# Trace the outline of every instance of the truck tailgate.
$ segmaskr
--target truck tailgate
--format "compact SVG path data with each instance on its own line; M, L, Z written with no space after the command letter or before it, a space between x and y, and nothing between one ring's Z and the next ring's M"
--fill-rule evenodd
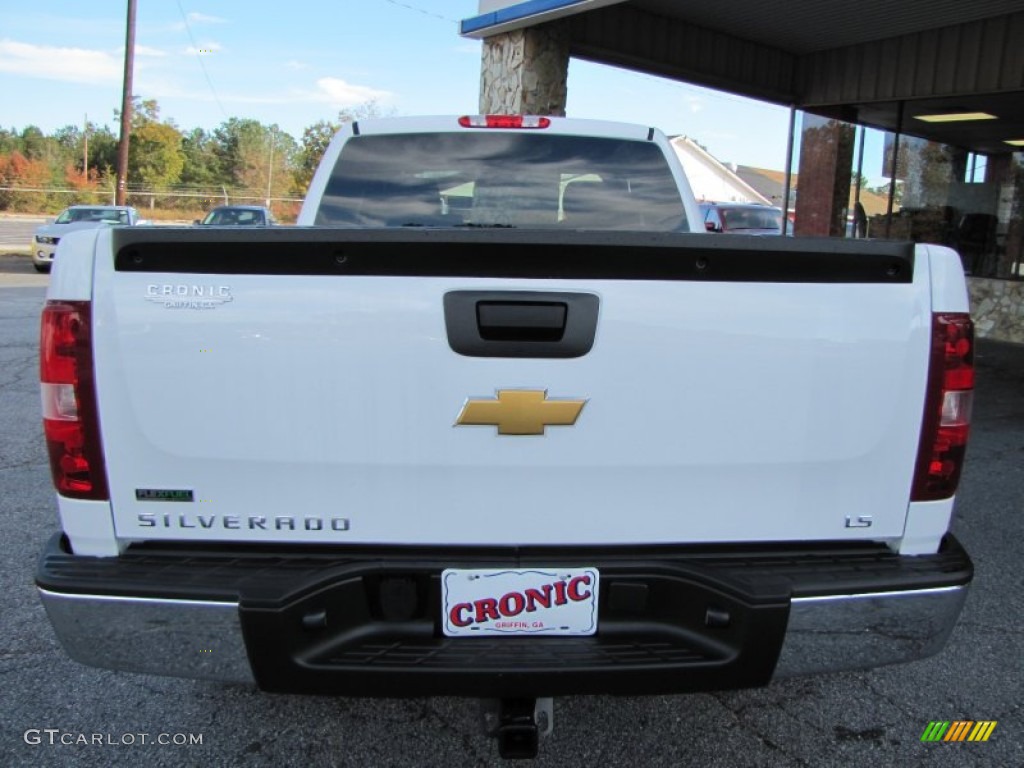
M923 408L930 322L927 265L893 246L868 248L859 263L847 244L769 239L689 235L597 240L580 236L532 244L524 233L404 232L383 234L296 229L274 233L121 232L100 236L95 279L95 349L99 406L116 531L121 538L225 541L500 545L879 539L902 536ZM445 295L454 291L553 292L596 296L599 308L593 346L586 354L567 358L466 356L451 349L444 308ZM548 425L540 435L502 435L494 425L454 425L467 401L494 401L498 392L519 390L586 401L574 425ZM536 249L569 265L540 270ZM439 252L465 255L444 261ZM676 271L665 259L688 265Z

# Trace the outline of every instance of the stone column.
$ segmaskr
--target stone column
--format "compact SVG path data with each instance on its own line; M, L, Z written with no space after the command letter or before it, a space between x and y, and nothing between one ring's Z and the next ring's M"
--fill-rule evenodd
M479 109L482 114L524 114L558 116L565 116L569 51L568 27L557 21L536 27L516 30L486 38L483 45Z
M796 235L844 236L851 184L855 127L850 124L805 113L803 117L794 231Z

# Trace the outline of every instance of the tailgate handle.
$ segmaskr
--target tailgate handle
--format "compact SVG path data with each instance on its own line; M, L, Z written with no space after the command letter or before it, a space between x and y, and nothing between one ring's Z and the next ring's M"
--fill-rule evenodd
M573 358L587 355L594 343L600 301L596 295L588 293L519 291L467 291L450 291L444 295L444 314L449 345L454 352L471 357Z
M564 302L479 301L476 306L477 322L480 337L487 341L540 341L557 342L563 338L568 307Z

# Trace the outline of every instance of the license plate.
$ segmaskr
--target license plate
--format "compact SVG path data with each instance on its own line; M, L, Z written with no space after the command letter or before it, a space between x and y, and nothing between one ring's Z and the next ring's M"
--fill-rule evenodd
M442 574L443 634L452 637L508 635L556 635L579 636L596 634L599 576L597 568L545 569L446 569Z

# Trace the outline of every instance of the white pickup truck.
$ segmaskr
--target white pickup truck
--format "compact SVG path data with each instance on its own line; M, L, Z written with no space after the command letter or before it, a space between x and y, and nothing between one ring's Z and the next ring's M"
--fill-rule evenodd
M766 685L776 678L916 660L941 650L958 616L973 572L969 557L948 531L967 438L973 382L972 331L961 261L949 248L906 243L707 235L682 169L663 134L645 127L555 118L473 116L362 121L343 128L324 156L296 227L264 230L115 228L76 233L62 240L42 320L41 378L44 422L62 526L41 555L36 581L55 631L71 657L89 665L146 673L255 683L264 690L362 696L454 695L493 700L488 720L504 756L531 755L550 721L550 697L569 694L650 694Z

